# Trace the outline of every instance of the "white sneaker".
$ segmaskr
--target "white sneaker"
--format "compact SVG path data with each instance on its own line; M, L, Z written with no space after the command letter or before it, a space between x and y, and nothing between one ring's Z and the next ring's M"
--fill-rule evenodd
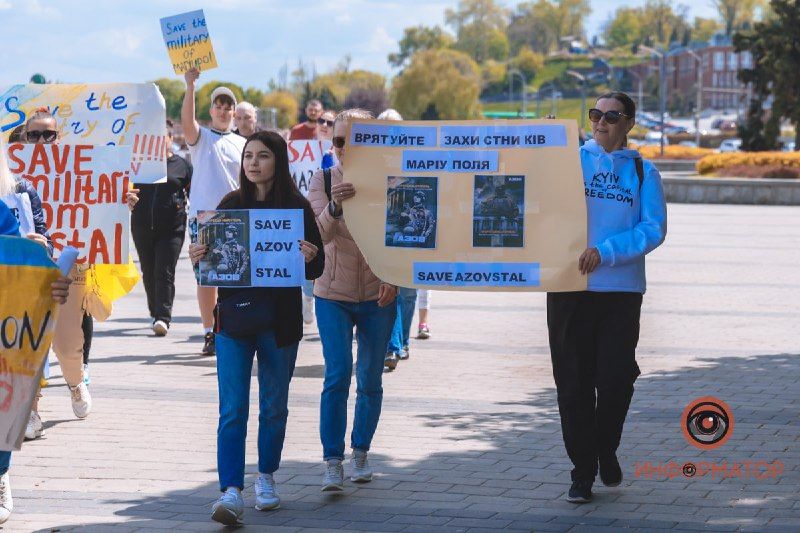
M156 336L161 337L166 336L170 327L167 324L167 323L161 320L157 320L153 322L152 329Z
M29 420L26 426L25 435L25 440L33 440L38 438L42 436L44 432L43 429L43 424L40 416L37 411L32 411L30 415Z
M272 474L259 474L255 484L256 502L255 509L261 511L277 509L280 505L280 498L276 491L276 485Z
M13 501L11 491L10 479L7 471L6 473L0 476L0 525L6 522L10 516L13 510Z
M230 526L237 525L239 521L242 517L244 512L244 502L240 491L233 487L229 487L217 501L212 505L212 520Z
M87 386L83 381L74 387L69 387L71 398L73 411L76 417L80 419L86 418L90 414L92 406L92 399Z
M351 474L350 478L352 482L363 483L371 481L373 476L373 471L369 465L366 451L354 449L351 461Z
M344 469L341 461L336 459L331 459L326 462L326 470L323 482L322 491L344 491Z
M315 321L314 310L314 298L303 295L302 300L302 310L303 320L305 324L311 324Z

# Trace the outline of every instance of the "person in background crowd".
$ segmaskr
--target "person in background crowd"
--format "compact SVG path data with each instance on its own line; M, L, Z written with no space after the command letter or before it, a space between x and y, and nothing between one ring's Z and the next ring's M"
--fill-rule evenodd
M140 201L132 213L131 230L135 246L139 257L150 316L152 320L152 330L156 336L165 336L168 332L172 316L172 309L175 293L175 271L179 255L185 239L186 227L187 194L192 180L192 166L183 159L173 153L173 122L167 119L167 181L163 183L138 185L140 191Z
M219 420L217 444L219 482L222 495L212 508L212 520L233 526L242 518L244 504L241 493L244 487L245 449L253 356L257 353L259 392L258 477L255 484L256 510L276 509L281 504L273 475L279 467L288 413L288 393L302 331L300 291L297 287L284 288L220 288L217 309L217 372L219 392ZM277 132L263 131L249 137L244 148L239 189L224 196L217 209L303 209L305 239L298 242L305 261L305 279L313 279L321 275L325 264L322 240L310 205L298 190L290 173L286 142ZM206 244L194 243L189 250L192 261L196 263L210 250Z
M343 202L356 194L354 186L344 180L346 133L350 120L358 118L371 118L370 112L359 109L350 109L340 113L335 120L333 142L339 164L329 171L319 170L311 178L308 197L316 216L325 247L325 255L334 259L326 261L324 273L315 283L316 315L325 361L325 372L320 411L320 433L326 467L322 491L342 491L344 482L343 465L347 419L347 404L353 368L352 330L356 329L358 351L356 368L357 394L354 420L350 444L353 451L350 480L356 482L370 482L373 475L367 456L379 420L383 395L382 382L383 360L396 315L396 287L379 280L371 270L352 237L343 218ZM330 197L326 191L326 173L331 179Z
M210 128L200 126L195 117L195 86L200 74L199 69L190 69L185 74L187 89L184 96L181 113L181 121L186 141L189 146L193 168L193 177L189 200L188 223L191 243L197 243L197 213L201 210L213 210L226 194L238 188L238 179L242 152L245 142L244 138L231 132L231 127L236 100L234 93L228 88L220 86L212 91L210 113L212 119ZM217 292L215 287L204 287L199 285L199 267L195 265L195 276L198 283L197 296L204 333L204 343L201 354L210 356L215 354L215 344L213 327L213 312Z
M591 500L593 484L599 467L601 481L607 486L619 486L623 476L616 454L634 389L633 385L640 372L634 355L638 341L642 300L646 288L645 273L645 255L664 242L667 229L667 212L660 174L651 161L644 161L636 150L627 149L627 135L635 123L636 106L626 93L612 92L599 97L594 108L589 110L593 139L586 142L580 150L588 214L588 247L577 260L580 273L588 276L587 290L576 292L553 292L547 294L547 318L551 355L563 437L568 455L574 466L571 472L572 484L567 494L568 502L583 503ZM631 191L632 201L615 201L590 195L597 183L597 176L618 175L620 191Z
M11 480L8 475L8 471L11 465L11 452L0 451L0 524L6 523L14 510L14 499L11 494ZM4 202L0 202L0 235L13 236L20 236L19 229L19 223L11 210ZM70 279L62 275L50 285L52 299L61 304L68 300ZM4 157L0 157L0 178L9 171ZM5 154L5 146L0 140L0 151ZM0 194L6 192L0 182Z
M298 124L291 128L289 136L289 140L312 140L317 139L317 129L318 125L317 121L323 111L322 103L319 100L314 99L307 101L305 112L307 119L306 121Z
M257 109L249 102L243 101L236 105L234 116L234 121L237 128L232 131L235 133L246 138L250 136L257 131Z
M25 125L23 124L16 127L9 135L9 144L15 143L19 143L24 142L24 131Z
M317 120L318 127L317 132L317 139L331 141L333 134L333 127L336 116L332 110L324 110ZM313 324L315 315L314 308L313 281L307 281L303 286L302 290L303 294L303 319L305 324ZM331 145L330 149L322 156L321 169L328 169L335 166L335 157L333 151L333 146Z
M420 289L417 291L418 299L418 330L417 339L424 340L429 339L431 335L430 329L428 323L428 319L430 307L431 291L428 289Z
M399 287L396 301L397 315L384 360L384 367L389 371L393 371L396 367L399 360L407 360L410 356L409 344L410 336L410 331L417 299L417 290L412 288ZM402 116L396 110L389 108L378 115L378 120L395 121L403 121Z
M84 352L88 350L91 340L84 335L84 323L87 315L84 302L86 294L85 273L91 267L75 265L70 275L73 284L73 288L56 323L52 346L61 367L62 373L70 391L73 412L77 418L86 418L91 412L92 400L88 387L84 380L83 369ZM57 123L52 114L45 108L40 108L33 112L25 125L24 137L28 143L47 144L56 143L58 139ZM29 440L41 437L44 433L42 420L38 410L39 392L37 392L25 436ZM138 201L138 190L132 189L126 193L126 202L131 210ZM46 232L46 228L38 226L36 239L44 246L48 246L47 238L40 231ZM42 222L45 215L41 214Z

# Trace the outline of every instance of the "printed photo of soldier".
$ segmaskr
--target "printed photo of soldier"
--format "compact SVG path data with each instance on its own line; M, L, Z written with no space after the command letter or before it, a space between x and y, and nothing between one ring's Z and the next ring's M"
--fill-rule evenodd
M200 260L201 285L216 286L250 286L250 259L249 255L248 218L246 211L217 211L204 222L200 216L199 233L202 241L210 246L207 256Z
M438 177L389 177L387 195L386 246L401 247L436 248L436 229Z
M524 176L490 176L476 175L474 189L473 234L473 247L524 247Z

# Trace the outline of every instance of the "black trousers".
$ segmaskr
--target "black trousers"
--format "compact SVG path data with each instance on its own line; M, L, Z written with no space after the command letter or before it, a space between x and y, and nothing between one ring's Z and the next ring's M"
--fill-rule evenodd
M585 292L547 293L547 316L550 348L563 436L567 453L574 466L572 480L594 480L598 470L598 460L614 455L619 445L624 423L633 393L633 385L640 372L635 359L635 351L638 341L642 294L626 292Z
M132 225L131 229L134 242L139 257L143 280L146 292L149 312L152 320L162 320L169 324L172 317L172 310L175 292L175 271L178 258L184 242L186 229L185 222L164 228L139 225Z

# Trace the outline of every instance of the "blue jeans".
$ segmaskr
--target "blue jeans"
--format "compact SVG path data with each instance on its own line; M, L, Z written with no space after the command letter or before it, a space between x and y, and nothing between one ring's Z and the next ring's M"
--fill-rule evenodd
M399 352L405 347L409 345L410 332L417 298L417 290L408 288L400 287L396 301L397 311L397 315L390 340L388 345L387 352Z
M322 343L325 363L325 375L320 410L320 434L323 447L323 460L344 459L347 418L347 404L353 367L352 339L355 326L358 344L356 372L357 392L354 421L351 436L351 448L368 451L379 420L383 398L382 380L383 364L386 348L396 316L396 305L390 305L380 308L375 301L351 303L316 297L316 317Z
M219 422L217 434L217 459L220 487L222 491L230 487L244 488L245 446L249 408L251 374L254 354L257 354L259 391L258 472L271 474L278 469L284 441L288 411L288 391L296 360L298 343L281 348L277 347L273 330L252 336L240 338L231 337L221 332L216 334L218 388L219 392Z
M0 476L4 475L8 471L10 466L11 454L13 452L7 451L0 451Z

